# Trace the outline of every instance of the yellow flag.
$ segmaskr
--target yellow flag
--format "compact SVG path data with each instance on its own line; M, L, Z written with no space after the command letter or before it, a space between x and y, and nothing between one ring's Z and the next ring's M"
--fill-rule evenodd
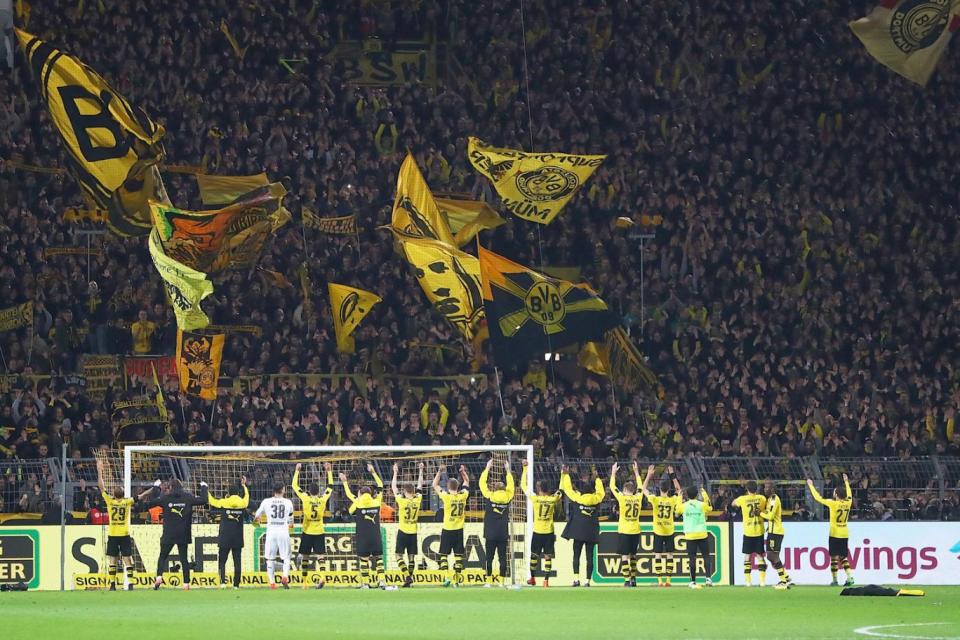
M205 273L188 267L165 255L158 233L155 229L149 236L149 251L155 266L162 279L175 313L179 330L191 330L206 327L210 320L200 307L200 302L213 293L213 285Z
M605 155L574 155L562 153L528 153L516 150L490 147L476 137L468 137L468 158L478 172L490 179L507 209L522 219L542 224L549 224L603 162Z
M608 376L610 371L609 354L604 344L593 342L586 342L580 350L577 357L578 365L598 375Z
M399 174L391 224L392 229L399 234L407 237L433 239L452 245L454 244L454 237L442 216L435 200L420 171L412 154L408 154L401 166Z
M238 42L231 32L224 18L222 19L220 25L220 30L225 36L238 58L243 59L248 48L241 48Z
M375 304L381 302L381 298L375 294L364 290L330 282L328 286L338 350L345 353L353 353L353 347L352 334L354 330Z
M480 264L477 258L440 241L421 238L411 238L397 235L407 260L414 268L416 276L427 297L437 310L442 315L469 340L473 337L479 321L483 316L483 303L480 280Z
M606 374L618 385L628 392L632 392L641 387L648 389L654 389L657 385L658 381L656 376L646 363L642 355L623 328L618 326L606 334L606 339L601 353L605 356L605 364Z
M920 85L926 85L952 37L960 23L960 0L883 0L867 16L849 23L852 31L876 60L900 75Z
M108 227L119 235L147 235L151 226L146 199L164 200L166 195L158 174L147 170L163 159L162 138L165 130L150 119L144 111L132 105L95 72L80 61L33 35L16 29L17 36L40 88L41 97L68 153L68 170L78 181L84 192L99 206L108 210Z
M269 184L269 180L265 172L256 175L246 176L226 176L197 174L196 177L201 196L201 200L204 205L223 205L232 203L241 196Z
M151 367L153 379L153 382L156 388L156 405L160 418L164 421L169 421L168 411L165 403L162 390L154 364L151 361Z
M216 400L217 394L219 375L225 338L223 334L209 336L193 334L178 331L176 360L181 392L210 400Z
M493 229L505 223L504 219L497 214L487 203L481 201L440 198L434 198L441 213L445 217L450 229L454 234L454 241L458 246L463 247L468 243L482 230Z
M0 310L0 332L12 330L31 325L33 320L33 302L29 301L22 304Z

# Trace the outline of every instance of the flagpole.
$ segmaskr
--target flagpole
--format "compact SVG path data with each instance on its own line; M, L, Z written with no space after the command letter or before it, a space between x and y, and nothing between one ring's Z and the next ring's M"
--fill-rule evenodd
M5 358L2 347L2 344L0 344L0 361L1 359L5 370L5 372L9 373L9 370Z
M494 369L496 381L497 391L500 405L503 418L506 419L506 416L504 403L501 390L501 386L498 368L495 365Z

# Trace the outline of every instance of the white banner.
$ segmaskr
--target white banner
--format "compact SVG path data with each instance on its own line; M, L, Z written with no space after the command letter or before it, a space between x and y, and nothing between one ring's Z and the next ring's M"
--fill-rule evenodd
M872 584L960 585L960 527L957 523L935 522L854 522L850 522L849 559L855 580L859 585ZM830 582L830 559L828 551L828 538L829 524L825 522L784 522L785 534L781 558L790 577L797 584L824 585ZM733 525L733 583L742 585L744 581L742 566L742 523L738 522ZM776 581L776 573L769 567L768 580ZM839 574L842 583L843 570Z

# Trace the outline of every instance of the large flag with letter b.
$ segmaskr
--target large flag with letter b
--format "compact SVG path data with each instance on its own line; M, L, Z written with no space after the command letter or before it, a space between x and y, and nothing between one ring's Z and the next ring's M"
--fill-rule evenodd
M867 16L850 23L851 29L875 59L897 73L920 85L926 85L954 33L960 24L960 0L883 0Z
M335 283L329 281L328 286L338 351L345 353L353 353L355 349L352 333L362 320L377 303L381 302L381 298L375 294L364 290Z
M206 336L187 333L178 330L176 361L181 391L187 394L210 400L216 400L225 336L222 334Z
M80 61L39 38L18 29L17 34L52 120L68 153L70 173L76 177L85 194L99 206L108 210L107 224L113 232L123 236L146 235L151 227L147 199L166 200L166 194L154 166L163 159L162 137L165 129L152 121L144 111L132 105L95 72Z
M549 224L603 162L606 155L575 155L563 153L529 153L511 149L493 147L474 137L468 137L468 158L475 169L490 180L503 201L505 207L515 215L525 220L542 224Z
M618 320L605 303L589 286L552 278L516 263L481 247L479 251L483 302L492 345L499 364L523 361L571 344L597 340L609 329L617 325Z

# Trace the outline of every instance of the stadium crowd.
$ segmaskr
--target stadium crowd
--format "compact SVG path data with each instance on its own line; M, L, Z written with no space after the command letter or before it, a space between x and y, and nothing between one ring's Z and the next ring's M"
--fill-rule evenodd
M209 403L180 396L174 384L165 389L174 440L228 444L409 443L534 443L543 456L669 459L688 454L915 458L932 454L960 456L960 433L953 428L960 401L960 282L957 202L947 174L958 158L944 106L957 100L957 72L947 59L927 89L914 88L869 58L845 25L865 7L841 0L815 8L801 2L620 2L551 0L527 4L524 17L491 2L369 1L344 11L332 0L229 4L219 0L170 0L160 12L141 2L76 5L58 0L33 10L28 28L81 58L165 126L169 164L208 166L210 173L286 175L293 189L287 204L297 214L301 205L328 216L358 213L359 237L326 235L288 224L267 248L260 265L296 283L299 264L309 264L316 314L308 318L299 286L277 287L261 271L224 274L204 306L216 324L258 324L264 335L231 334L225 350L223 375L354 372L366 380L365 396L350 380L304 387L263 385L251 394L222 391L211 421ZM615 413L609 385L601 379L570 380L540 363L526 371L481 371L482 384L456 384L444 396L412 393L379 373L436 376L469 372L468 345L447 350L422 345L457 345L461 338L432 309L386 233L397 170L407 150L414 152L432 189L496 200L488 183L471 170L464 154L467 134L505 146L609 154L603 166L554 223L542 229L516 219L481 237L485 245L524 264L575 267L622 316L660 380L660 394L618 394ZM44 257L45 247L85 246L84 226L61 222L63 208L82 204L75 183L66 176L24 171L8 163L0 166L0 308L35 301L34 329L0 333L7 373L75 374L81 353L172 353L176 326L142 239L94 238L102 255ZM19 380L0 395L0 458L44 458L67 436L78 458L115 439L108 403L130 392L112 388L101 402L62 380L34 388ZM373 36L384 41L433 38L446 47L438 86L357 87L346 83L343 63L324 57L338 41ZM39 166L65 165L23 57L0 73L0 159ZM384 299L356 332L357 355L337 354L323 286L329 280L373 290ZM936 492L903 498L882 474L864 469L852 473L875 519L913 499L913 514L927 514ZM166 174L169 196L178 206L199 208L196 187L188 176ZM614 218L662 215L662 224L617 229ZM246 53L239 58L217 26L222 15ZM958 517L958 490L936 511ZM303 59L291 73L277 58ZM639 232L653 234L640 251Z

